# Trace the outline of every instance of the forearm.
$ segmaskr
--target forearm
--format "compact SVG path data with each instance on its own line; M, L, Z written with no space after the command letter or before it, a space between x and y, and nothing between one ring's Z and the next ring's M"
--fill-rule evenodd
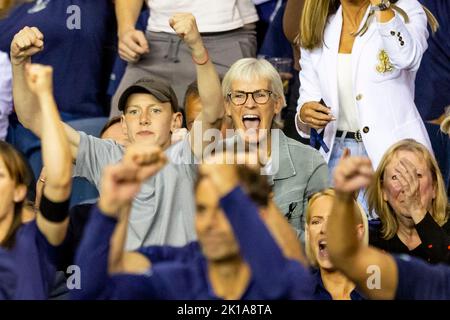
M275 290L276 285L283 286L287 283L279 280L283 278L284 271L288 264L288 260L284 257L282 252L265 225L259 216L258 210L256 206L243 192L240 188L235 188L219 201L229 220L240 246L241 255L250 266L252 271L252 275L261 287L267 288L269 290Z
M129 30L135 29L135 25L141 11L142 7L144 3L144 0L115 0L115 9L117 20L118 28L118 32L119 36L125 32Z
M41 136L41 128L40 124L41 116L41 111L38 105L38 98L29 90L25 76L25 63L17 64L12 63L13 79L13 95L15 111L21 124L30 130L39 137ZM28 62L30 62L30 58Z
M328 249L330 253L330 256L335 266L343 270L351 269L352 260L357 254L360 247L360 244L358 240L356 227L357 223L356 216L358 213L350 194L345 196L336 196L334 200L332 214L330 214L327 225Z
M46 182L44 190L45 196L49 199L56 202L61 202L65 200L70 196L72 176L72 158L69 144L66 133L60 118L55 101L51 92L39 96L39 101L41 108L42 117L41 128L41 138L43 165L49 169L46 173Z
M73 290L74 298L79 299L95 299L106 295L105 289L109 287L110 279L108 273L108 257L110 249L110 240L116 226L117 220L103 215L96 206L91 212L90 220L85 228L84 235L77 252L75 263L80 267L83 277L82 286L82 290Z
M209 58L205 65L196 64L197 79L199 91L200 99L203 107L201 113L202 124L211 127L219 124L224 115L224 109L221 85L219 77L210 57ZM202 43L192 49L192 55L195 60L199 61L205 59L207 52Z
M114 273L121 272L124 268L124 250L127 233L129 213L131 209L131 203L128 207L123 209L120 220L117 225L110 242L111 247L109 257L109 265L108 269L110 273Z
M406 17L402 18L402 14L398 11L390 10L386 10L390 12L379 13L377 17L377 27L382 40L383 46L389 59L389 63L397 69L415 71L419 68L422 57L427 47L427 39L428 35L427 26L427 18L425 13L419 4L414 8L404 8L410 22L405 22ZM384 21L381 14L384 14ZM391 11L392 16L388 15Z
M288 0L286 6L283 18L283 30L286 37L291 44L295 44L295 40L300 30L300 21L302 13L305 0Z

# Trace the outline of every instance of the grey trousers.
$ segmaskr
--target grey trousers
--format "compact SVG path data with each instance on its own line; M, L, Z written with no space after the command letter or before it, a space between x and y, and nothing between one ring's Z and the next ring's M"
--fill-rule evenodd
M118 104L120 96L125 89L142 77L149 77L163 80L171 84L178 98L180 107L184 108L183 103L185 91L188 85L196 79L195 65L192 61L190 50L182 40L175 34L151 32L147 31L146 36L149 43L150 52L142 57L137 63L129 63L118 88L112 100L110 118L119 115ZM219 74L223 76L233 63L240 58L256 56L256 32L253 25L227 32L207 34L202 35L204 44Z

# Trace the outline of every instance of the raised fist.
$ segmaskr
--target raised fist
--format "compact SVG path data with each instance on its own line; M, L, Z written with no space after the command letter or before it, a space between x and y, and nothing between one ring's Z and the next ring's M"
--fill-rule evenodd
M203 44L200 33L199 33L195 18L191 13L177 13L170 18L169 23L172 28L183 41L192 49L198 48L202 48Z
M368 158L362 157L347 157L342 157L334 171L334 187L338 195L349 196L363 188L366 188L369 184L373 175L373 171L371 162Z
M29 89L35 94L39 96L43 94L52 93L53 87L53 69L51 66L47 66L38 64L27 64L26 67L26 78Z
M44 49L44 37L42 33L35 27L25 27L19 32L15 35L12 41L10 50L11 60L12 64L17 65L25 63L30 61L30 57Z

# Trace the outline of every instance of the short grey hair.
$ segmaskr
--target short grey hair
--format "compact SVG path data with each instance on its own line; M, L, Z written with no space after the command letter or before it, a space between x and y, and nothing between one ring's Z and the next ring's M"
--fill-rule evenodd
M225 75L222 84L222 90L224 98L227 99L230 92L231 92L232 82L236 80L253 81L256 79L264 79L269 81L269 90L275 95L277 99L281 99L282 103L282 107L286 106L286 101L284 93L283 84L279 74L269 61L263 59L247 58L243 58L234 63Z

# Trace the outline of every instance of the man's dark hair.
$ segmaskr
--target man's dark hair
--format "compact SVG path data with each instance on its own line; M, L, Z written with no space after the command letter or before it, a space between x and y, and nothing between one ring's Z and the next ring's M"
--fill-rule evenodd
M236 167L241 187L242 187L244 191L257 206L263 207L267 207L269 202L270 196L272 189L267 180L267 176L261 175L260 168L251 168L245 165L236 165ZM197 189L204 176L199 175L194 186L194 190L198 190Z

